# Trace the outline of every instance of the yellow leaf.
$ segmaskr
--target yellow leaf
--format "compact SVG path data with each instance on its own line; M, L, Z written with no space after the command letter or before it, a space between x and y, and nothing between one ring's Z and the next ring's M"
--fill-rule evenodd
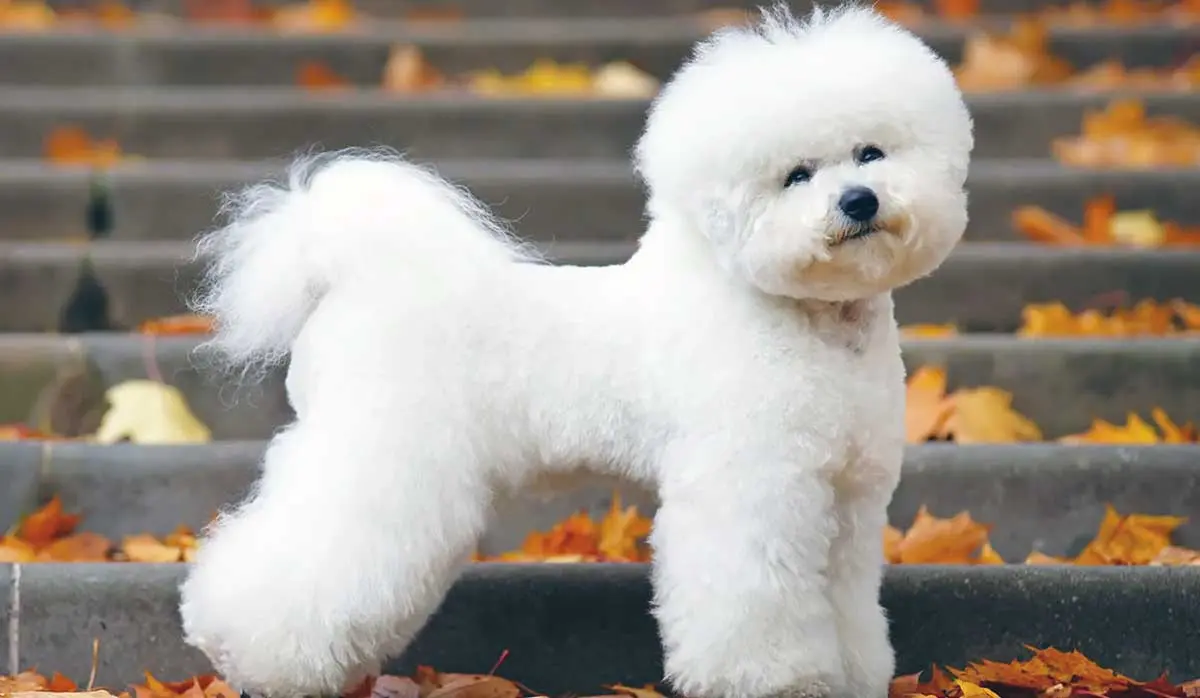
M126 537L122 543L121 549L131 562L152 563L170 563L180 561L183 552L181 548L165 544L149 534L139 534Z
M985 542L977 557L976 561L980 564L999 565L1006 564L1003 559L992 547L989 542Z
M962 698L1000 698L997 694L989 689L982 687L970 682L961 680L956 680L956 684L961 689Z
M906 439L907 443L919 443L924 442L941 430L953 411L954 404L946 398L947 377L944 369L925 365L916 370L909 378L906 385L906 404L905 419Z
M1109 226L1110 235L1116 242L1130 246L1151 248L1162 246L1166 238L1166 231L1157 219L1153 211L1145 210L1141 211L1125 211L1114 214L1110 219Z
M905 326L900 328L902 336L910 338L941 338L954 336L958 334L957 327L953 324L918 324Z
M955 441L962 444L991 443L1010 443L1042 440L1042 434L1037 425L1011 408L1012 394L996 387L986 386L977 388L960 390L953 395L955 409L946 421L943 430L943 435L953 436Z
M659 83L657 79L627 62L619 61L609 63L600 68L594 75L593 88L598 95L606 97L637 99L649 98L656 94L659 88Z
M211 441L211 432L190 410L182 393L175 387L151 380L130 380L112 387L105 393L111 408L105 413L95 436L96 442L110 444L125 440L140 444L170 444L203 443Z

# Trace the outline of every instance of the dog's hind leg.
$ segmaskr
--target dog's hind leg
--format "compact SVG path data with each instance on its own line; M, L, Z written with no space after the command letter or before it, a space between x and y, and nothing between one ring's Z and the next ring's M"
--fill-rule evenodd
M182 591L182 615L187 641L203 650L221 673L242 691L270 696L335 693L376 669L383 656L403 649L443 598L485 526L491 495L483 470L475 466L470 446L452 429L406 430L390 419L360 415L343 404L306 417L277 436L266 453L264 477L251 499L216 523Z

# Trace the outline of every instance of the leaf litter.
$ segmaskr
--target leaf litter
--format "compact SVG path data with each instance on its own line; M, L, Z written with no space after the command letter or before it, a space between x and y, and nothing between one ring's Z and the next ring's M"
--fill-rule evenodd
M1118 698L1195 698L1200 695L1200 681L1172 682L1164 675L1149 681L1140 681L1102 667L1081 652L1026 646L1030 659L1002 662L987 660L973 662L960 669L932 666L929 672L895 677L890 684L888 698L1069 698L1073 697ZM0 695L17 698L238 698L238 692L215 675L203 675L176 682L165 682L146 671L144 681L117 693L106 689L80 689L74 681L56 672L49 678L32 669L13 676L0 676ZM429 666L418 666L412 676L386 675L369 678L343 694L343 698L544 698L543 694L494 673L472 674L440 672ZM582 694L587 698L666 698L654 683L639 687L615 684L604 687L610 694Z
M0 562L124 562L167 563L192 561L199 544L195 533L183 525L164 537L147 533L125 536L119 543L94 532L78 531L83 516L66 510L57 495L0 538ZM477 562L571 563L648 563L652 557L647 541L653 520L639 512L636 506L623 506L617 492L607 513L597 521L585 512L574 514L545 531L531 532L520 548L494 555L474 555ZM1173 544L1172 534L1187 521L1186 517L1120 513L1109 504L1094 539L1074 558L1050 556L1035 550L1023 561L1028 564L1130 565L1175 566L1200 564L1200 552ZM922 507L906 531L889 525L881 532L884 557L890 564L1007 564L988 542L992 525L976 521L967 510L943 519Z

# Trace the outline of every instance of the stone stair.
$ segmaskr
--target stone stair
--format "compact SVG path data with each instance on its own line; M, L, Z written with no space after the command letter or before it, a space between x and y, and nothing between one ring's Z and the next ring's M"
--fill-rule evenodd
M203 525L215 509L242 496L254 479L264 440L291 417L278 374L251 392L234 392L198 365L194 338L148 338L126 333L52 334L85 255L92 260L121 328L184 310L180 297L196 282L190 239L212 223L219 193L279 172L284 159L301 149L382 143L402 149L468 186L559 263L618 263L630 254L642 224L642 194L628 167L628 153L643 123L645 101L590 98L486 99L462 95L392 95L372 91L392 44L415 43L437 67L452 73L488 67L519 71L539 56L593 63L625 59L663 79L706 29L696 10L753 3L700 0L465 0L453 3L471 18L462 22L405 22L402 11L452 3L361 0L358 6L383 18L348 35L282 36L214 28L0 35L0 424L27 420L42 387L67 371L85 375L93 399L108 386L147 375L148 362L182 393L216 439L205 446L100 446L76 443L0 442L0 531L55 494L86 516L86 528L111 537ZM1094 416L1114 421L1159 406L1181 421L1200 419L1200 338L1033 340L1014 337L1024 304L1058 299L1077 308L1104 296L1200 301L1200 249L1051 248L1029 244L1013 228L1009 216L1017 205L1033 204L1077 220L1087 199L1110 192L1122 208L1152 208L1164 219L1200 224L1200 170L1091 171L1066 168L1049 159L1051 139L1077 132L1085 110L1101 107L1117 94L1043 90L971 95L978 145L970 179L972 224L966 241L938 273L897 293L897 315L902 324L952 322L971 335L904 342L906 365L944 364L952 386L996 385L1015 393L1014 406L1054 438L1086 429ZM1079 649L1104 665L1146 680L1167 669L1177 679L1200 677L1200 568L896 566L884 585L901 672L1021 655L1025 644ZM444 670L484 672L508 649L504 674L546 693L577 692L616 682L638 685L661 678L658 639L647 609L647 570L641 565L483 565L474 566L396 669L431 663ZM1200 517L1200 446L1067 446L1048 442L1027 446L910 446L890 519L906 526L922 504L943 517L964 509L994 525L990 541L1005 559L1077 553L1094 532L1108 503L1123 511ZM208 670L204 659L181 643L174 603L183 565L0 565L0 658L86 680L93 637L102 640L98 682L116 686L141 679L144 669L170 679ZM1145 26L1056 28L1051 41L1054 51L1080 68L1114 57L1132 66L1165 66L1200 50L1197 27L1159 23ZM116 222L111 238L81 246L90 173L43 163L42 141L55 127L74 123L146 160L117 165L107 176ZM577 492L550 500L530 496L508 503L480 548L498 553L576 509L607 509L614 483L599 479ZM303 60L320 60L363 89L318 94L293 87L294 71ZM1123 92L1144 97L1148 112L1200 121L1200 92ZM965 28L932 20L918 29L950 61L961 57ZM1002 26L1008 13L1045 5L1035 0L985 0L986 24ZM1175 536L1178 544L1200 548L1200 522L1191 521ZM652 512L653 497L621 485L622 498Z

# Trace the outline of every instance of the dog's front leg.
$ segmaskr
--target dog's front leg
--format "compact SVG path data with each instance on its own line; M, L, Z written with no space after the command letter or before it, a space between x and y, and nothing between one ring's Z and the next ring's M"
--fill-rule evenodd
M895 478L882 478L871 487L844 486L838 489L835 507L839 522L839 531L833 545L830 570L831 595L838 621L839 636L850 695L866 698L882 698L887 695L895 664L893 649L889 639L888 623L879 598L883 567L882 531L887 521L886 511Z
M833 489L817 463L796 462L796 457L765 449L718 449L699 445L676 449L664 464L660 490L661 502L651 539L655 554L654 604L664 646L666 675L678 691L693 698L844 698L844 666L840 657L835 610L830 603L827 570L831 541L837 535Z

